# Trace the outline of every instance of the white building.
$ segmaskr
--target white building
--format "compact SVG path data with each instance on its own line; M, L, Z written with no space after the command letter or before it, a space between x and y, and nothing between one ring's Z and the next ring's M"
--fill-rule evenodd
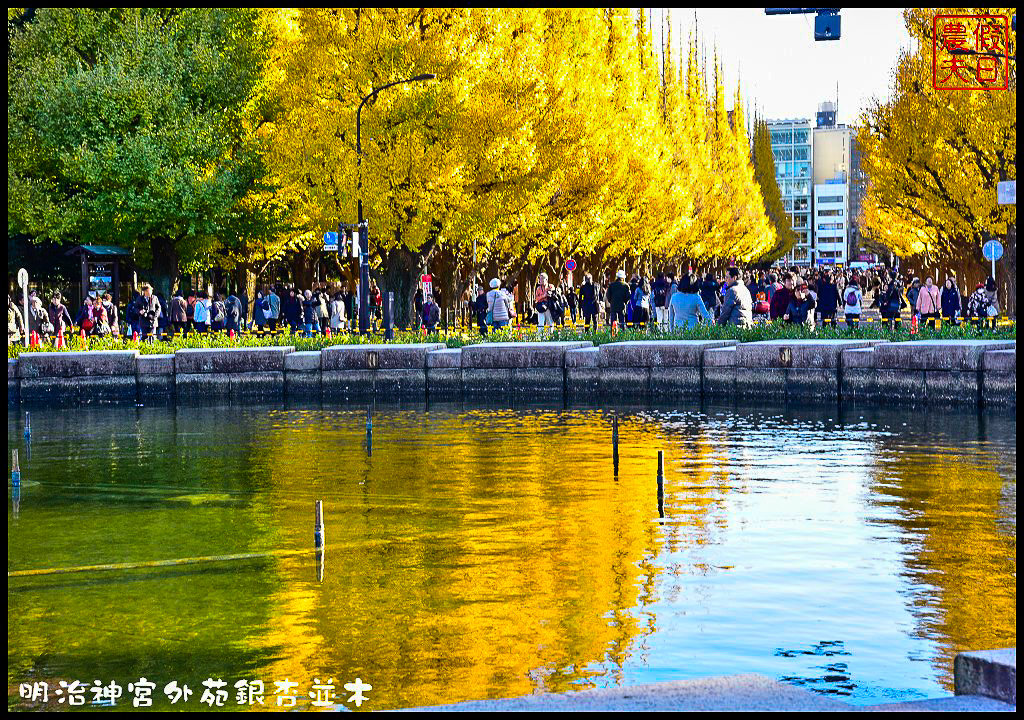
M849 213L849 184L843 179L837 179L814 185L814 209L815 262L819 265L847 265L849 261L848 253Z

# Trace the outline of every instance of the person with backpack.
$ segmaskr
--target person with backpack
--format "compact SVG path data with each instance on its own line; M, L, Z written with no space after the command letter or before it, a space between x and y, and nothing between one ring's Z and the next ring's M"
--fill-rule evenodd
M844 316L848 328L858 328L862 309L862 304L863 296L856 276L854 276L844 290Z
M634 327L639 327L646 328L651 319L652 293L646 277L639 279L639 281L633 295L633 319Z
M228 296L224 303L225 313L225 330L230 333L231 332L239 333L242 325L242 305L240 300L232 291Z
M224 330L227 313L224 301L224 290L218 293L214 293L212 302L210 308L210 316L211 330L216 333Z
M501 289L501 282L497 277L489 282L490 290L486 296L486 303L485 320L487 324L496 329L508 325L513 315L511 307L505 294Z
M953 326L959 325L959 318L962 313L962 298L956 285L954 278L948 277L944 284L940 299L941 309L943 321Z

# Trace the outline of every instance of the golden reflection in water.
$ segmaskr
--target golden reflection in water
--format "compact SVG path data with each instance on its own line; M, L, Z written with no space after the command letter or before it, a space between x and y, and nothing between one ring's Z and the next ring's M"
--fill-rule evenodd
M932 665L943 687L953 692L953 661L956 653L1015 646L1016 635L1015 558L1015 533L1000 530L1000 500L1006 482L994 466L968 450L965 456L943 453L925 454L899 449L875 470L873 504L886 504L886 496L895 498L899 517L886 520L902 527L906 545L905 566L917 590L909 597L909 609L918 624L918 636L936 639L937 651Z
M311 544L313 496L324 499L327 555L324 582L316 584L312 560L287 563L283 585L273 599L279 617L260 643L277 649L278 660L266 671L276 678L335 677L338 687L358 676L374 685L372 710L590 687L591 679L604 674L618 680L641 635L655 632L653 615L633 610L654 600L657 573L656 560L666 531L678 541L701 543L715 505L711 463L691 478L698 491L687 490L686 511L665 528L656 521L657 427L627 419L620 424L620 474L612 477L609 421L599 416L546 412L491 411L409 416L376 422L372 457L367 458L358 414L307 417L267 429L264 460L275 485L263 500L277 505L287 546ZM603 453L580 452L575 484L550 476L548 467L563 467L575 449L607 446L608 462L591 459ZM687 440L690 462L713 453L699 431ZM289 497L297 479L307 479L310 493L299 500Z

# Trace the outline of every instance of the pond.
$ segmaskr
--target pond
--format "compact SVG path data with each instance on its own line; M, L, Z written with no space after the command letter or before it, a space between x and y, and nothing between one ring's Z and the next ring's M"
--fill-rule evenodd
M860 705L952 694L952 659L957 652L1015 646L1015 419L1011 413L695 404L689 406L519 407L377 405L368 449L366 405L31 408L32 442L24 446L24 410L8 410L8 448L20 448L22 487L18 508L8 501L8 571L248 554L259 556L191 565L8 578L9 707L19 705L19 683L48 682L52 708L59 680L122 685L118 708L132 705L127 685L143 677L155 684L154 705L168 707L165 684L189 685L195 695L175 708L198 710L207 678L224 681L224 709L237 708L235 682L263 682L267 710L293 695L301 708L327 696L344 703L355 677L372 686L359 710L375 710L755 671ZM313 545L314 502L323 500L326 544L321 579ZM658 450L665 452L663 498L658 495ZM613 421L618 425L618 464L613 463ZM299 684L277 694L284 679Z

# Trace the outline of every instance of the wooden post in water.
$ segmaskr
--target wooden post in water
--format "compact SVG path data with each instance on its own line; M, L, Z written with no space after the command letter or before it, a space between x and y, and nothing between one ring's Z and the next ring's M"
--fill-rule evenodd
M372 412L371 407L368 406L367 411L366 431L367 449L367 455L372 457Z
M30 413L26 411L25 424L25 428L24 432L26 441L30 441L31 437L31 430Z
M617 478L618 472L619 459L618 446L618 420L617 415L613 415L613 431L612 435L613 445L613 466L614 474Z
M658 451L658 463L657 486L657 494L659 517L664 518L664 451Z
M317 569L317 581L322 583L324 572L325 542L323 516L321 499L315 502L315 519L314 538L315 558Z

